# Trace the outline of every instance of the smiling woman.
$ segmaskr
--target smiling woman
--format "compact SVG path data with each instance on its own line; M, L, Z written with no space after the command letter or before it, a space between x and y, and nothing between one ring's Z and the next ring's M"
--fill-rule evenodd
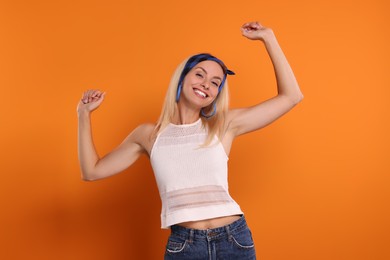
M179 111L182 111L190 107L196 111L202 110L203 107L207 107L211 105L216 99L216 98L219 93L218 89L223 77L223 72L220 66L216 62L207 60L201 62L195 67L187 74L183 83L182 97L177 100L178 101ZM206 117L210 117L213 115L209 115Z
M293 73L271 29L261 26L258 22L245 23L241 28L242 34L249 39L264 42L275 69L278 89L278 95L253 107L229 110L228 105L228 92L227 75L235 75L221 60L209 54L201 53L188 58L179 65L171 80L160 117L156 124L143 124L138 127L114 150L101 158L97 154L92 140L90 114L103 102L105 94L98 90L87 90L78 104L79 128L79 157L83 179L90 181L104 178L118 173L132 165L142 153L148 155L152 165L162 202L161 227L172 229L166 248L165 259L256 259L253 239L240 206L229 194L227 176L228 172L227 163L232 143L237 136L262 128L286 113L302 99L302 95Z

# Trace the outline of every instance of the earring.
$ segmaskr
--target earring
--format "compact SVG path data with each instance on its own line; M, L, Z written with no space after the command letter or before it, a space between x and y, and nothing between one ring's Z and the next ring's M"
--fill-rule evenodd
M216 104L214 101L213 106L213 110L211 114L210 115L206 115L203 110L203 107L201 110L201 115L207 119L208 119L215 115L216 111Z

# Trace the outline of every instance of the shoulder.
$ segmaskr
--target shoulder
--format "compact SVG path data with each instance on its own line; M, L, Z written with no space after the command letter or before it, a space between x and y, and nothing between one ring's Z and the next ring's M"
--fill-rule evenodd
M136 127L134 131L135 132L142 135L143 134L151 134L154 130L156 126L156 124L150 123L146 123L142 124Z
M126 138L129 143L135 143L139 145L143 151L147 152L149 154L153 143L155 138L154 137L153 138L156 125L152 123L145 123L138 126L129 134L127 138Z
M136 139L140 141L145 141L149 139L153 139L153 134L155 130L156 126L156 124L150 123L145 123L136 127L132 133L131 133L134 137Z

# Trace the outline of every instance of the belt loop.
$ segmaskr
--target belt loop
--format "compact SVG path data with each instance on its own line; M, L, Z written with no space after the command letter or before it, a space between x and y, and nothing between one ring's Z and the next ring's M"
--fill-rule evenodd
M193 242L194 230L192 229L190 229L189 240L188 242L191 243Z
M233 241L232 240L232 237L229 225L226 225L225 227L228 237L229 242Z

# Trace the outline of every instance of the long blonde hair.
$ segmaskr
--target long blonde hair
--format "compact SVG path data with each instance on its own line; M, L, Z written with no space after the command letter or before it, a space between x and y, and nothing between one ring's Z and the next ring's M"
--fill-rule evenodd
M208 135L203 146L208 146L212 141L215 135L221 140L224 134L225 125L226 117L228 110L229 105L229 101L228 84L226 80L222 89L219 93L215 101L207 107L203 109L206 114L209 114L213 109L213 103L216 102L216 111L215 115L207 119L201 116L203 125L208 131ZM186 64L190 57L189 57L179 64L172 76L169 85L165 98L161 113L156 125L153 135L154 139L161 131L163 131L168 124L171 123L174 117L178 112L178 106L176 102L176 97L179 80L181 74Z

